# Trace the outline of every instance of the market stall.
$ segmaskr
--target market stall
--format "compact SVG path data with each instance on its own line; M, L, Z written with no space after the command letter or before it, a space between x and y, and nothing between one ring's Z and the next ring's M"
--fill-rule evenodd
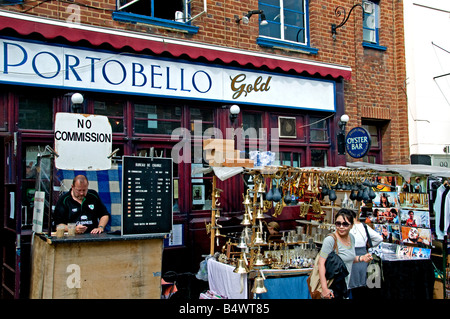
M444 182L450 171L446 169L414 166L392 166L349 163L348 167L305 168L265 165L254 167L223 167L213 166L205 169L213 170L217 178L224 180L236 175L246 175L253 183L247 183L246 191L243 195L242 231L239 236L230 237L225 246L219 245L219 238L228 236L220 232L221 225L216 222L220 216L220 210L212 208L212 223L206 228L211 237L211 256L215 256L216 261L234 267L234 273L247 275L249 298L262 298L270 289L277 291L280 285L290 287L290 291L300 292L297 298L309 298L308 294L301 295L306 286L306 281L323 238L334 229L334 214L343 207L362 213L367 223L383 236L383 243L372 252L380 255L384 278L375 288L391 291L382 294L391 297L394 290L392 285L393 281L405 291L414 291L418 295L430 298L430 278L434 278L431 258L434 236L434 218L430 218L430 212L435 215L427 190L431 180ZM266 220L268 216L274 221L281 215L286 207L298 210L298 227L281 231L277 236L273 236ZM398 270L415 263L425 272L425 278L400 276ZM213 191L216 207L220 205L220 193L213 184ZM417 179L414 185L409 183L411 179ZM418 292L407 288L423 289ZM443 249L444 261L447 248Z
M32 250L32 265L30 299L117 299L125 298L142 299L161 299L161 267L164 235L156 235L122 236L103 233L98 235L86 234L71 237L67 236L60 238L47 236L43 234L35 235Z

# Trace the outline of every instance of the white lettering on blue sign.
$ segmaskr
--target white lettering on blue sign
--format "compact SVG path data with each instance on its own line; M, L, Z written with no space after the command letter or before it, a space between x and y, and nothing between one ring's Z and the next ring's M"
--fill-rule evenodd
M348 153L351 157L358 158L365 156L370 148L371 144L370 135L365 129L360 127L356 127L351 130L347 135L346 140L346 149Z

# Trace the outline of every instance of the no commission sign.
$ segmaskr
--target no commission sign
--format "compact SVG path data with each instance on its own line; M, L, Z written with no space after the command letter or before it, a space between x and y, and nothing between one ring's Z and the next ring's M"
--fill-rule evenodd
M111 161L108 157L112 151L112 129L107 117L105 116L83 114L63 113L57 113L55 121L55 151L59 156L55 158L55 165L57 169L78 170L105 170L111 168Z
M369 150L371 145L371 140L370 135L367 130L361 127L355 127L347 134L346 139L346 150L349 155L354 158L360 158L365 156Z

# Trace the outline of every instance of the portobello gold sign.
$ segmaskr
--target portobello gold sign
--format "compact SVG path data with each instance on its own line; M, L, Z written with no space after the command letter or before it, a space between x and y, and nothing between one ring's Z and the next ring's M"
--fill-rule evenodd
M270 90L269 84L272 78L273 77L269 76L263 81L263 76L258 76L253 83L246 83L245 81L247 77L245 74L242 73L235 76L234 78L230 77L231 81L231 88L234 93L232 97L235 99L239 98L243 93L245 97L246 95L252 92L261 92Z

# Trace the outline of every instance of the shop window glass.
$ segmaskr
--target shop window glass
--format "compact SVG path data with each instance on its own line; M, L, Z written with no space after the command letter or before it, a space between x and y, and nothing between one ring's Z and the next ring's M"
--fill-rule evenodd
M314 142L325 142L329 140L328 129L328 122L326 119L318 117L310 117L310 140Z
M135 116L134 121L135 133L146 134L158 134L171 135L174 129L181 127L181 120L182 112L181 107L175 107L164 105L165 106L141 104L135 104Z
M243 112L242 116L242 120L243 126L244 131L250 128L254 128L258 133L261 127L262 129L262 115L259 113L251 113Z
M311 166L316 167L324 167L328 166L327 161L327 150L322 150L312 149L311 152Z
M94 101L94 114L99 115L103 115L107 116L111 125L113 133L124 133L124 103L119 101L120 102L106 101Z
M47 130L52 130L53 128L52 120L53 112L53 102L52 98L46 97L42 97L28 96L21 95L19 98L19 119L18 123L20 129Z
M202 136L205 131L206 130L214 127L214 115L212 111L208 110L209 111L199 108L192 107L189 109L190 115L190 128L192 133L196 136Z
M199 164L191 163L191 171L192 209L195 210L212 210L212 180L213 172L206 173L197 171L200 170L204 167L203 164Z
M275 160L274 165L278 165L279 166L283 165L295 167L301 167L301 157L299 153L293 152L279 152L278 154L278 158Z
M179 212L179 195L180 191L179 186L179 170L178 165L175 160L172 167L173 183L173 212ZM153 147L153 156L158 157L166 158L170 158L172 154L171 153L171 149L169 148ZM147 157L151 156L150 151L152 147L151 145L139 145L137 149L137 156Z

